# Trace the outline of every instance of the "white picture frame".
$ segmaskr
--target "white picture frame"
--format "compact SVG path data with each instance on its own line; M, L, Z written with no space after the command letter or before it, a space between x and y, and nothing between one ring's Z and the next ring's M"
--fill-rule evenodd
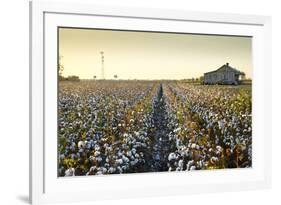
M40 1L30 2L30 203L39 204L54 202L67 202L138 197L170 195L227 191L236 191L266 188L270 188L271 184L271 17L262 16L201 12L193 12L181 10L145 9L101 6L86 4L81 4ZM57 58L56 50L57 34L56 30L58 26L94 28L108 28L112 29L158 31L216 34L221 35L244 35L253 37L253 134L253 168L247 169L203 171L183 173L163 173L133 174L118 176L79 177L63 179L57 177L56 153L56 116L54 112L56 107L57 71ZM80 187L74 190L70 187Z

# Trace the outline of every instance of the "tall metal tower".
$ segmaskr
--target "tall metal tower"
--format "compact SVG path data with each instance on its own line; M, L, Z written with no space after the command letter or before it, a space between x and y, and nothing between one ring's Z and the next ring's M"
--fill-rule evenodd
M104 81L105 77L104 64L104 52L102 51L100 52L101 56L101 79L103 79Z

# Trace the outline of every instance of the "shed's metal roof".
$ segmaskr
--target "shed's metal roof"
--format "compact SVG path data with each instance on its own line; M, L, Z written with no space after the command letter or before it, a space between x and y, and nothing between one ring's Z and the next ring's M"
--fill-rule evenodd
M220 71L224 72L228 71L232 71L236 73L241 75L245 75L245 73L240 71L237 69L230 66L229 65L228 63L225 64L221 66L221 67L216 70L205 73L203 74L208 74L218 72L222 72Z

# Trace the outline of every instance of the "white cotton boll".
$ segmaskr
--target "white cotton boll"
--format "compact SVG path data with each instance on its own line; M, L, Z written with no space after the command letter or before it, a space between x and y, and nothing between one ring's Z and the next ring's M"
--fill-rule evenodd
M123 164L123 160L122 159L118 159L115 161L117 165L119 165Z
M66 157L64 156L66 155L62 154L59 156L60 160L62 160Z
M136 149L134 147L131 151L133 155L134 154L135 156L136 152Z
M138 162L138 160L136 159L132 161L130 161L131 166L135 166Z
M111 147L107 147L106 150L108 152L112 152L113 148Z
M195 149L196 148L196 144L194 142L191 146L192 149Z
M99 162L103 161L102 160L102 158L100 156L95 159Z
M168 159L169 161L177 159L176 158L176 154L172 152L172 153L169 154Z
M122 157L123 155L124 154L120 151L118 151L117 155L118 157Z
M197 164L199 168L202 168L203 164L202 161L198 161Z
M129 167L128 165L125 165L121 167L122 169L122 171L126 171L130 168Z
M186 170L188 171L193 163L194 163L194 160L189 160L191 161L188 161L187 165L187 169Z
M216 148L217 150L221 150L222 149L221 146L217 145Z
M129 161L129 159L125 156L123 154L122 158L123 162L128 163Z
M126 155L129 157L133 156L132 155L132 152L131 151L127 151Z
M174 128L173 132L176 133L182 129L179 127L175 129Z
M86 174L87 176L91 174L93 174L93 172L97 170L96 166L92 166L92 168L91 166L89 170Z
M71 176L75 176L75 169L74 168L70 168L65 171L65 175L66 177Z
M217 148L218 152L222 152L223 150L223 148L222 147L218 145L217 147L216 145L216 150Z
M100 150L100 147L97 143L94 148L97 152L98 151Z
M108 171L108 173L113 174L116 170L116 168L112 167L110 167Z
M95 151L94 154L95 157L99 156L101 154L100 151Z
M200 146L198 145L196 145L196 149L199 150L200 148Z
M94 156L90 156L89 159L90 161L94 161L95 159L95 157Z
M186 146L184 145L180 145L179 148L182 152L183 151L186 149Z
M127 149L128 147L128 145L124 144L122 144L122 149Z
M131 155L130 160L134 160L135 159L134 155Z
M78 144L78 148L84 148L85 146L85 142L83 141L79 141Z
M196 166L191 166L190 169L190 171L195 170L196 170Z
M213 156L212 158L211 156L211 162L218 162L219 161L217 157Z
M99 171L95 174L98 175L103 175L103 172L101 171Z
M178 167L182 169L183 167L183 163L184 165L182 158L180 161L179 159L178 166Z
M188 154L184 151L180 152L180 154L181 157L186 157L187 155Z
M241 147L241 150L244 151L247 149L245 144L244 143Z
M83 151L84 153L84 149L81 148L81 150L80 148L78 152L82 153Z
M86 149L90 149L91 147L91 143L86 143Z

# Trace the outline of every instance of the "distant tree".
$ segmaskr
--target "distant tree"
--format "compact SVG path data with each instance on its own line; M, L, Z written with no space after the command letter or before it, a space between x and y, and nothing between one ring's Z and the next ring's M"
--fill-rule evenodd
M72 81L80 81L79 76L71 75L73 76L69 76L68 75L67 80Z
M119 77L115 74L114 77L116 79Z
M95 80L97 76L95 75L93 77Z
M199 81L202 85L204 82L204 77L202 76L199 77Z
M63 75L62 75L64 70L64 66L61 61L62 61L63 56L60 55L59 58L58 69L59 79L62 80L64 79Z

